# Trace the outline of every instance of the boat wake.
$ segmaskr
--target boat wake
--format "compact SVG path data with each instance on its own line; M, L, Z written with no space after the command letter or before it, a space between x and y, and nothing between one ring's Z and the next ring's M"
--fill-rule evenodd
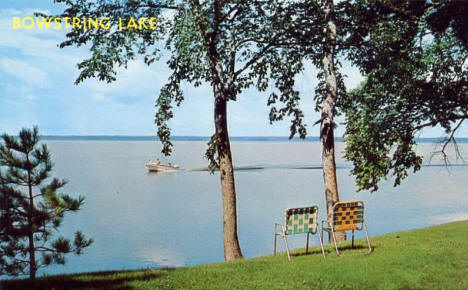
M234 171L249 171L272 170L321 170L324 168L320 165L315 164L313 165L308 165L300 164L296 165L292 164L286 164L282 165L260 165L238 166L234 166ZM193 172L207 172L209 171L208 167L198 167L196 168L187 168L185 169L181 168L176 171L178 172L182 171ZM335 167L339 170L347 170L352 169L352 164L342 164ZM423 167L434 167L445 166L445 164L424 164ZM449 168L452 166L459 167L457 166L463 167L468 166L468 164L452 164ZM214 170L218 172L218 169Z

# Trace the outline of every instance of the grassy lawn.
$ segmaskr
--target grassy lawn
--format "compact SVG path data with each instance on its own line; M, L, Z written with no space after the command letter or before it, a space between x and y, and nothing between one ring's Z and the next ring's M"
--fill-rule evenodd
M331 247L327 246L328 253L325 261L319 253L319 249L315 248L306 256L300 250L289 263L283 253L277 256L267 256L230 263L224 263L182 268L159 270L122 271L87 273L39 278L34 283L28 280L2 281L3 289L468 289L468 220L422 229L370 237L375 251L367 256L363 239L356 242L362 249L344 250L339 258ZM341 246L346 247L350 243L346 243Z

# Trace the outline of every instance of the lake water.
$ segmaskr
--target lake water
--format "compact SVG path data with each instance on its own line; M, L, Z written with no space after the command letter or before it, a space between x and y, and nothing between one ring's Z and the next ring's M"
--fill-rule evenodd
M69 255L65 266L54 266L41 270L38 275L103 270L147 268L223 262L221 197L219 175L201 171L185 171L167 174L147 173L144 162L159 155L160 143L148 141L44 141L49 145L55 165L54 176L70 180L64 191L74 196L83 195L86 203L81 211L67 215L59 233L71 238L74 231L81 230L96 241L82 256ZM239 239L244 256L248 258L273 253L273 222L283 222L285 208L298 206L319 205L321 219L325 218L325 205L321 169L299 169L305 166L321 166L321 147L319 142L245 142L232 142L235 166L261 166L265 169L236 171L236 182L238 201ZM365 202L366 210L365 215L370 235L421 227L458 220L468 219L468 165L453 166L448 170L442 166L426 166L416 174L411 174L400 187L394 188L391 180L382 183L379 191L375 193L364 192L356 193L353 177L349 175L350 166L337 156L339 190L341 200L361 199ZM207 142L175 142L173 158L161 160L175 162L185 169L206 167L207 163L203 156ZM418 150L427 157L434 148L434 144L420 144ZM299 236L289 239L293 247L304 247L305 237ZM460 144L462 152L468 155L468 144ZM337 146L338 153L343 149L344 144L339 142ZM443 164L439 159L433 159L432 165ZM314 236L312 242L317 243Z

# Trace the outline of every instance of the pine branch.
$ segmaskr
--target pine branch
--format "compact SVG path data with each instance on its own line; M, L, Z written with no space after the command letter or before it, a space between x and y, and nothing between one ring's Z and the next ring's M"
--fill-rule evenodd
M42 246L38 246L40 247L35 247L36 252L37 251L44 252L56 252L56 250L48 247Z

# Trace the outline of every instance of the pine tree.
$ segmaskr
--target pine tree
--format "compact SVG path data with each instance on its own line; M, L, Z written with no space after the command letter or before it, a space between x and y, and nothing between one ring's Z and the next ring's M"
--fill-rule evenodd
M65 254L70 253L81 254L83 249L92 243L92 239L86 239L81 232L77 231L72 245L69 239L59 237L52 241L53 236L63 220L65 213L78 211L83 204L84 197L73 198L59 192L68 181L50 177L53 166L47 146L39 143L38 127L31 129L22 129L17 137L6 134L2 136L3 141L0 145L0 274L16 275L29 273L30 278L35 278L37 270L53 263L60 264L65 264Z

